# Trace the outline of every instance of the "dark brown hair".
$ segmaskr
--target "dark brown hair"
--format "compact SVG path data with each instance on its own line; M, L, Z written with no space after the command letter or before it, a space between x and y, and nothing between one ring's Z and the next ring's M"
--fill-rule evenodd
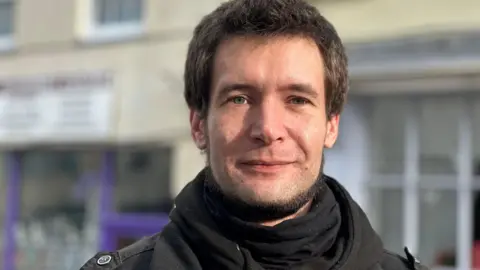
M194 30L194 33L189 45L185 66L184 81L185 85L184 96L189 107L205 116L209 108L211 80L215 54L220 43L231 36L263 36L267 37L284 36L301 36L312 39L317 44L325 62L326 110L329 117L339 114L342 110L348 90L348 82L347 59L344 47L341 40L332 24L325 19L315 7L302 0L230 0L222 4L212 12L204 17Z

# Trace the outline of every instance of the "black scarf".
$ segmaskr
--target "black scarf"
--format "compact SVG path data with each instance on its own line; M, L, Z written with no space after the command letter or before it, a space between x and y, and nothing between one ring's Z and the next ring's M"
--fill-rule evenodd
M204 200L207 208L222 232L244 249L248 250L253 259L266 269L290 269L295 265L302 265L313 260L320 264L327 269L332 258L319 259L325 254L338 254L342 251L340 247L333 247L341 224L341 216L339 207L331 190L325 183L319 195L314 199L310 211L306 215L293 219L287 220L273 227L263 226L250 222L246 222L231 214L225 209L221 195L209 188L204 188Z
M218 197L205 192L205 171L202 171L191 183L186 186L176 199L176 207L171 214L171 219L188 240L203 269L224 269L228 270L241 269L259 270L264 269L314 269L318 270L335 269L367 269L377 262L383 250L381 243L369 225L362 211L351 211L349 195L332 179L324 176L326 183L322 193L315 200L309 213L301 217L285 221L273 227L267 227L245 222L227 213ZM339 203L339 199L348 205Z

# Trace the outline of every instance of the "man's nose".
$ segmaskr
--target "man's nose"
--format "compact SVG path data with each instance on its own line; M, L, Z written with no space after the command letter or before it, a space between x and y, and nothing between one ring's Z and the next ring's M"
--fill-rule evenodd
M254 109L252 114L250 115L251 119L251 137L254 141L259 142L266 145L269 145L277 141L284 141L286 134L284 114L284 107L278 102L270 100L270 101L267 100L257 105L258 107Z

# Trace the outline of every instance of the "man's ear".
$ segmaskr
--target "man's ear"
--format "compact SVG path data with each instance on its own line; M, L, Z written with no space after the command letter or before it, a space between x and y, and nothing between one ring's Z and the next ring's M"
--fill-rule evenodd
M327 131L324 144L325 148L332 148L334 145L337 139L339 130L339 125L340 117L338 114L336 115L331 116L327 123Z
M206 122L204 117L202 117L201 113L196 110L190 109L190 116L191 134L195 144L201 150L205 150L207 145L207 137L205 133L206 132L206 128L205 124Z

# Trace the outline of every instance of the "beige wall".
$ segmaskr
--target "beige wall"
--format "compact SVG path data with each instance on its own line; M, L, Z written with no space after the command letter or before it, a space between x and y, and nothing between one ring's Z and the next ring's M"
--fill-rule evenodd
M69 72L105 70L113 71L115 78L114 89L115 95L112 116L111 141L131 142L169 140L175 139L173 184L171 192L174 196L204 166L204 159L192 143L189 135L188 114L182 95L182 73L187 44L193 28L203 15L211 10L223 0L177 0L173 1L147 0L144 32L141 37L132 41L107 44L88 44L82 41L81 33L88 19L86 0L18 0L17 15L15 19L15 42L18 49L0 55L0 78ZM342 37L348 42L382 39L417 33L454 29L480 29L480 1L476 0L336 0L332 1L312 0L336 27ZM389 81L384 89L393 90ZM0 178L0 196L2 187Z
M154 140L169 139L188 135L188 112L184 103L182 93L182 74L187 44L193 27L202 16L214 8L222 0L185 0L169 1L147 0L145 25L145 31L141 37L132 41L107 44L84 44L79 36L80 27L88 18L85 13L87 0L26 0L18 2L17 9L15 41L19 49L10 53L0 54L0 78L79 71L112 70L115 77L115 102L112 114L112 139L127 142L140 140ZM436 0L366 0L332 1L310 0L316 3L323 12L337 27L341 35L349 41L381 38L435 29L456 28L471 29L480 27L480 2L476 0L460 0L456 1Z
M0 78L83 71L98 71L105 70L114 72L114 99L115 103L112 115L112 132L118 134L119 139L125 141L135 140L139 136L155 139L162 137L178 136L188 125L188 115L182 93L183 89L181 76L186 46L186 40L167 42L142 42L108 46L94 45L84 49L41 52L31 52L0 58Z
M82 43L82 36L90 17L91 0L44 0L40 1L32 0L19 1L16 6L15 27L15 40L16 46L26 50L31 46L52 45L52 43L63 47L72 47L75 42ZM146 0L143 36L159 36L168 39L168 35L172 34L176 36L188 37L192 31L195 24L207 13L213 9L222 1L218 0L202 0L193 2L189 0L168 1Z
M192 31L193 27L199 22L201 18L216 7L220 3L225 1L219 0L198 0L194 1L190 0L161 1L153 0L149 0L148 3L147 28L153 33L161 31L169 31L173 29L187 31L188 33Z
M402 1L394 0L348 0L336 1L310 0L334 23L343 38L350 41L376 39L408 34L449 29L478 29L480 25L480 17L477 12L480 8L480 2L476 0L460 0L456 1L442 0L406 0ZM49 42L63 43L73 42L78 36L79 25L88 20L85 3L91 0L45 0L41 1L31 0L18 1L17 7L16 28L16 41L18 46L37 45ZM194 25L207 13L216 7L223 0L200 0L196 1L186 0L168 1L146 0L145 35L160 35L164 32L181 32L185 36L189 35Z
M74 0L44 0L40 1L34 0L22 0L20 1L14 1L16 5L15 28L15 42L19 47L30 46L44 46L48 43L65 43L71 42L74 38Z
M436 31L466 29L478 29L480 26L480 18L479 14L480 6L480 2L476 0L459 0L455 1L443 0L405 0L401 1L397 0L354 0L334 1L310 0L316 3L319 8L337 28L341 36L348 41L353 41L389 38L405 35Z

